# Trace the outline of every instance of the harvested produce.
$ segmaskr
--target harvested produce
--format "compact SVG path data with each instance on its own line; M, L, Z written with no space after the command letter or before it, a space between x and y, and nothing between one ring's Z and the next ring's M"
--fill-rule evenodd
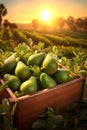
M41 83L42 87L42 88L46 89L44 88L49 88L54 87L58 84L56 82L52 77L51 79L51 75L50 77L47 73L41 73L40 78Z
M36 77L35 76L31 76L30 78L21 84L20 88L20 92L23 94L30 94L36 92L38 88L37 83Z
M60 68L59 67L57 71L54 75L54 78L57 83L60 84L58 83L63 83L69 81L70 80L69 76L69 72L67 70Z
M28 79L31 75L29 67L22 62L23 61L18 61L17 65L15 69L15 75L19 77L20 80L24 80L23 81Z
M57 71L58 67L57 59L55 55L51 53L48 53L45 58L42 64L42 67L47 74L51 75L55 73Z
M14 91L18 90L21 84L21 82L19 78L17 76L9 74L6 74L4 75L5 85L7 85L12 89L10 90Z
M37 54L32 54L28 59L28 64L30 65L34 65L41 66L42 62L45 57L45 53L35 53Z
M60 66L58 59L59 59L57 55L50 50L49 49L49 48L41 50L35 50L35 48L30 48L24 44L22 46L22 44L15 48L15 54L13 51L12 55L6 58L5 58L2 71L1 70L2 75L2 79L3 78L5 82L4 86L7 84L10 89L14 92L15 96L22 96L28 94L32 94L43 89L48 89L57 86L58 84L67 82L76 78L76 73L75 76L70 73L70 71L64 67L62 69L62 63ZM1 87L1 89L5 89L3 88Z
M3 63L2 64L2 70L3 72L12 73L10 72L14 71L15 68L17 64L16 58L16 54L14 52L12 55L5 59Z

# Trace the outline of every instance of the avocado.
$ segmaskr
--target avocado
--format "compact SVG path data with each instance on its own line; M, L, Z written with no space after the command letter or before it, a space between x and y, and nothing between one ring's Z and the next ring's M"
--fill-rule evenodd
M16 54L14 52L12 55L5 59L2 65L2 71L8 73L12 73L14 70L17 64L16 58Z
M31 94L37 91L38 87L37 85L37 81L35 76L31 76L30 78L22 83L20 87L20 93L23 93L24 95L27 94Z
M57 85L56 81L49 75L46 73L41 73L40 77L40 81L42 86L42 88L46 89L44 88L49 88L53 87Z
M57 70L58 69L58 65L56 56L51 53L48 53L43 61L42 66L43 70L48 74L50 75L54 74Z
M5 81L5 82L12 91L14 91L18 90L21 84L21 82L19 78L17 76L9 74L5 74L3 78Z
M69 76L69 72L66 70L62 68L58 68L57 72L55 73L53 77L54 77L55 81L59 84L59 83L63 83L69 81L70 80Z
M34 65L41 66L42 62L45 57L45 53L39 52L41 53L32 54L28 59L28 64L33 66Z
M19 77L19 79L23 81L28 79L31 75L31 73L29 67L30 66L28 66L21 61L18 61L17 65L15 69L15 75Z

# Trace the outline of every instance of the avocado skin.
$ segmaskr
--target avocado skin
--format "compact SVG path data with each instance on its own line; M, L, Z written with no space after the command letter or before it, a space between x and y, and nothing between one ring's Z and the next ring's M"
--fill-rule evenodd
M11 90L14 91L18 90L20 88L21 82L19 78L17 76L9 74L5 74L4 77L4 79L6 83L8 86L8 88L9 86Z
M35 76L31 76L30 78L22 83L20 87L20 92L24 94L24 95L27 94L31 94L37 91L38 87L37 85L37 81Z
M56 81L49 75L46 73L41 73L40 77L40 81L43 89L48 88L49 88L53 87L57 85Z
M13 54L6 59L4 61L2 65L2 71L6 73L12 73L14 71L17 64L17 63L16 59L15 54Z
M45 53L43 53L39 52L41 53L32 54L28 59L28 64L33 66L34 65L41 66L42 62L43 61L45 57Z
M64 83L70 80L69 76L69 72L66 70L62 68L59 68L56 73L55 73L53 77L54 77L55 81L59 84L60 83Z
M18 61L17 65L15 69L15 74L18 78L19 76L19 79L23 81L28 79L31 75L31 73L29 67L30 66L28 66L21 61Z
M58 65L56 57L52 54L47 54L42 64L42 67L46 73L50 75L54 74L57 70L58 69Z

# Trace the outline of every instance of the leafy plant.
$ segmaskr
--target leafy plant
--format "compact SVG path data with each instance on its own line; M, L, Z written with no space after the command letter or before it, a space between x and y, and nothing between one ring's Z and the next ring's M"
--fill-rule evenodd
M78 125L84 124L85 122L85 126L87 129L87 123L86 125L87 119L87 103L82 102L81 104L77 103L72 104L69 106L68 106L67 110L63 113L62 114L56 113L52 107L48 107L47 110L40 115L39 119L32 124L32 130L59 130L57 129L62 130L69 130L73 128L73 127L77 127L78 129Z
M14 128L13 121L14 109L15 111L16 103L13 107L11 111L11 107L8 100L7 99L3 99L0 105L0 126L1 130L16 130L18 129Z
M18 129L14 128L14 124L13 121L15 109L17 104L15 103L12 108L11 106L8 99L4 98L3 98L1 93L2 89L1 88L2 84L0 82L0 130L16 130Z
M85 77L87 77L87 53L86 53L79 49L75 49L73 52L73 57L71 58L69 58L63 55L63 53L62 53L61 57L59 53L58 55L60 58L59 57L59 62L63 65L69 70L77 74L77 75L81 75Z
M63 118L63 116L61 115L56 115L53 108L49 107L48 107L46 112L45 112L40 115L40 119L37 121L33 123L32 128L37 130L38 129L43 129L43 128L48 130L56 128L58 128L58 123L59 125L60 129L62 124Z

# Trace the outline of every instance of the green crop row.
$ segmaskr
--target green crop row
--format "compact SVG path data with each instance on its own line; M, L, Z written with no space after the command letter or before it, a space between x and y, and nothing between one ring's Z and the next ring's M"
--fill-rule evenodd
M52 34L43 34L43 36L47 38L52 42L54 43L52 44L58 45L71 46L78 47L87 48L87 40L83 39L74 38L67 36L59 36Z
M33 40L34 44L38 44L39 42L43 42L47 45L46 46L52 45L52 42L47 38L39 34L34 32L24 31L22 32L28 37L26 38L31 38Z
M55 32L51 33L39 32L34 32L26 30L22 30L14 29L15 30L10 31L12 30L7 30L5 33L5 30L0 30L0 38L2 42L3 43L8 40L11 41L13 40L14 43L13 43L15 46L19 44L20 43L24 42L29 45L29 39L31 38L34 44L38 44L40 42L44 42L46 47L52 45L67 46L79 47L83 48L87 48L87 35L85 33L69 32Z

